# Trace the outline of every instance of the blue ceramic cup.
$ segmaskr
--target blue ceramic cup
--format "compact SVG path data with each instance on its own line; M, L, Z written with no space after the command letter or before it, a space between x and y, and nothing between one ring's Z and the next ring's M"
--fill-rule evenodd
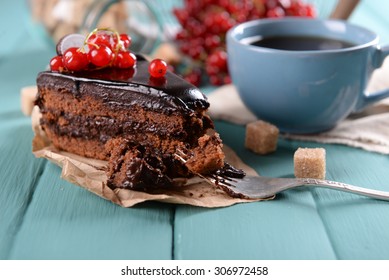
M373 71L381 66L384 59L389 53L389 46L380 48L378 35L364 28L343 21L318 19L285 18L283 19L265 19L252 21L240 24L232 28L227 34L228 65L231 77L245 105L259 118L277 125L282 132L307 134L325 131L334 127L351 113L358 111L375 102L389 96L389 90L372 93L365 92L367 85ZM284 50L252 45L250 42L259 39L279 36L306 37L318 37L349 42L351 46L338 49L314 50Z

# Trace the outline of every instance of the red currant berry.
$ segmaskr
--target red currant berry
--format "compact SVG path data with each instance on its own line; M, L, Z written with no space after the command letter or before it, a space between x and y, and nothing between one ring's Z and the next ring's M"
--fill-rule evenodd
M267 0L265 4L267 9L269 10L272 9L276 8L278 5L279 0Z
M105 31L98 31L97 33L93 34L88 38L87 43L90 49L91 48L92 49L98 47L96 46L101 46L103 45L108 46L112 51L115 47L117 42L116 41L111 34Z
M217 86L222 85L223 83L223 81L221 77L217 75L213 75L209 77L210 81L211 84Z
M88 65L88 60L87 55L79 50L79 48L73 47L65 51L65 52L63 56L63 64L65 68L71 71L77 71L85 69Z
M267 17L272 18L277 18L284 17L285 15L285 10L280 7L276 7L272 9L269 9L266 14Z
M150 62L149 67L148 69L151 76L155 78L161 78L165 76L168 67L166 62L164 60L160 59L155 59Z
M62 72L64 68L62 57L63 56L54 56L50 61L50 67L51 71L53 71Z
M193 46L193 47L189 49L188 54L191 57L196 60L197 59L199 59L204 52L204 50L203 46L199 45L195 46Z
M132 39L129 35L125 34L120 34L120 40L123 45L124 48L127 49L131 46L132 40Z
M196 68L191 71L191 72L184 76L184 79L190 83L198 87L201 83L201 70L197 68Z
M137 59L135 55L134 54L127 51L119 51L116 57L114 64L115 67L124 69L126 68L130 68L135 66Z
M207 50L212 50L220 46L221 45L221 41L220 36L216 35L208 34L205 38L204 44Z
M240 23L248 20L252 17L259 18L259 16L256 16L257 12L256 11L258 10L253 10L250 15L247 14L243 12L239 12L239 11L234 14L234 17L238 23ZM254 16L252 15L255 14Z
M109 41L105 40L101 36L96 35L98 34L93 34L91 35L90 35L86 42L87 44L91 44L91 45L93 44L100 45L102 44L109 45Z
M183 29L179 31L178 31L176 35L176 40L183 40L189 38L189 34L188 31L187 31Z
M210 76L215 75L218 73L219 73L219 69L218 69L215 67L208 64L206 64L205 69L206 73Z
M231 20L230 15L227 11L224 11L220 12L210 12L204 21L204 24L207 30L211 31L213 34L217 34L226 32L234 23L232 19Z
M315 8L311 5L307 5L306 8L306 16L309 17L313 18L316 17L316 12Z
M315 16L315 12L313 8L313 6L306 4L308 5L304 5L303 2L294 0L294 1L291 2L289 7L286 10L286 14L292 16L298 16L303 17L307 16L309 17L313 17Z
M218 51L214 51L211 55L209 55L206 62L209 67L218 69L220 71L226 71L227 69L227 54L225 51L221 50L216 50Z
M228 75L226 75L223 79L223 83L225 84L229 84L232 83L231 77Z
M184 9L180 9L174 8L173 11L174 14L181 25L185 25L189 17L189 13L188 11Z
M108 66L111 62L113 58L113 53L111 49L105 45L101 45L97 48L94 48L88 52L88 60L94 65L98 67L103 67Z

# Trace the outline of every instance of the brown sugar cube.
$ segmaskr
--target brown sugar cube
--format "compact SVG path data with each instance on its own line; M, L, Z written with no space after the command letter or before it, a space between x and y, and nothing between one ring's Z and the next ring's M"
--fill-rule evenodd
M29 86L27 87L23 87L21 90L20 94L21 98L20 97L21 103L21 109L24 115L29 116L31 115L34 105L34 102L36 98L37 91L38 91L36 86Z
M279 129L275 126L267 122L261 120L257 120L246 125L246 131L245 146L249 149L256 153L264 155L275 151L277 147L278 136L279 134Z
M326 156L325 149L321 148L298 148L294 155L294 171L295 177L300 178L306 178L325 179L326 167Z

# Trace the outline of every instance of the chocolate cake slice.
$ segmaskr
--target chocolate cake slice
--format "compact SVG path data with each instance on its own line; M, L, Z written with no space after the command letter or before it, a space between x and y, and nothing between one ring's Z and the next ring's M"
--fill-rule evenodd
M42 114L41 125L48 137L58 149L87 157L108 160L108 185L112 188L125 188L146 191L162 187L168 187L174 184L174 178L191 176L195 173L207 174L224 166L224 155L222 149L222 142L213 128L213 124L206 112L209 105L205 96L195 87L176 75L168 71L163 79L152 79L148 73L149 62L138 55L136 68L122 69L109 67L98 70L91 70L67 72L46 71L39 73L37 78L38 94L36 102ZM178 149L188 155L188 160L185 165L174 156Z

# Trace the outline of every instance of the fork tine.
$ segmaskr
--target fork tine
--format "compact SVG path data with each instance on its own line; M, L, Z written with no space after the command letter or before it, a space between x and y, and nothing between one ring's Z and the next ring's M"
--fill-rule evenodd
M249 197L242 193L237 190L236 185L233 183L238 181L234 179L233 178L220 176L216 174L211 174L204 177L207 180L215 186L217 187L226 193L230 196L234 198L249 199Z
M184 153L181 149L177 148L176 150L177 154L178 152L180 156L185 156L186 157L187 156L186 153Z
M176 153L174 153L174 157L180 161L184 164L186 163L188 159L187 158L186 152L185 154L181 149L177 148L176 151Z
M196 174L196 175L205 180L211 184L217 187L228 194L229 196L237 198L247 198L249 197L239 192L237 192L236 187L237 186L233 184L238 182L239 181L235 179L228 176L224 176L219 174L217 172L213 173L212 173L205 176L201 174ZM180 161L184 164L186 164L188 156L186 153L181 150L182 149L177 148L175 154L174 152L174 157L178 160Z
M211 174L206 177L208 177L212 179L214 184L219 185L224 185L228 187L237 187L232 183L234 182L236 183L237 181L232 178L228 177L224 177L214 173Z
M226 193L230 196L234 198L249 199L251 198L240 191L238 189L236 185L239 181L239 179L235 179L227 176L221 176L214 173L205 177L203 177L212 183L212 184L220 189Z

